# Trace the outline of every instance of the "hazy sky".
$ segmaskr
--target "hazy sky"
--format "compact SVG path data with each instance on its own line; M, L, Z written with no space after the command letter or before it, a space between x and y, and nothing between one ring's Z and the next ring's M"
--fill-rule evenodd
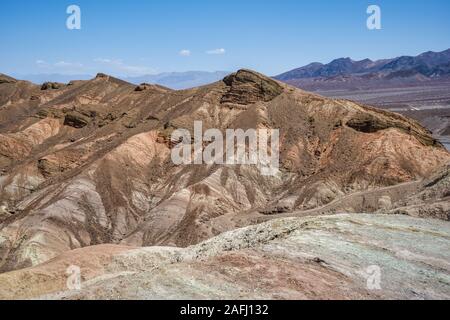
M428 50L441 51L450 48L450 0L372 0L317 0L313 1L291 0L163 0L71 0L45 0L31 1L0 1L0 72L10 74L50 73L73 74L94 74L100 71L122 76L171 71L204 70L209 71L222 70L231 71L244 67L254 69L269 75L274 75L315 61L326 62L338 57L367 58L375 59L417 54ZM382 30L368 30L366 26L367 15L366 10L369 4L380 5L382 15ZM81 8L81 30L70 30L66 29L67 7L74 4Z

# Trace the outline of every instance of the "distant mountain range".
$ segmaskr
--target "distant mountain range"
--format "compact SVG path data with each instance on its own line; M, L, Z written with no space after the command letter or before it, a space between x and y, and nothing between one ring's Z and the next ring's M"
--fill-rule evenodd
M96 75L85 74L69 75L53 73L54 74L13 74L12 76L17 79L29 81L36 84L41 84L45 82L52 82L67 83L73 80L87 80L91 79Z
M191 88L215 82L220 80L232 72L222 71L209 72L203 71L189 71L187 72L177 72L163 73L152 75L147 75L135 77L121 77L122 80L135 84L148 83L161 85L175 90ZM87 80L92 79L94 75L81 74L77 75L49 74L31 74L29 75L14 75L16 78L29 81L37 84L41 84L45 82L54 82L67 83L74 79L79 80Z
M315 62L299 68L286 72L274 77L276 79L309 91L344 90L354 90L376 88L408 86L444 78L450 80L450 49L440 52L426 52L416 56L403 56L395 58L372 61L368 59L357 61L347 58L336 59L327 64ZM232 72L228 71L216 71L212 72L202 71L189 71L185 72L169 72L152 75L146 75L134 77L121 77L122 80L135 84L147 83L160 85L177 90L200 86L219 81ZM12 75L16 78L26 80L39 84L50 81L55 82L67 83L72 80L85 80L92 79L94 75L81 74L77 75L49 74L35 74L33 75Z
M396 58L373 61L369 59L355 61L349 58L340 58L326 64L316 62L284 73L273 78L309 90L337 89L344 88L375 86L386 86L408 84L443 78L450 78L450 49L442 52L430 52L423 53L417 56L403 56Z
M121 78L124 80L136 84L145 83L156 84L164 86L169 88L178 90L181 89L185 89L200 86L211 83L221 80L232 72L222 71L209 72L201 71L189 71L187 72L176 72L164 73L153 75L148 75L137 77L133 77Z

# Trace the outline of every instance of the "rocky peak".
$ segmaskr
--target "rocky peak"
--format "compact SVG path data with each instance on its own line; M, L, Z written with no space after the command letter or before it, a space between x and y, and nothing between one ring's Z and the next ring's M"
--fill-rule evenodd
M98 73L95 78L96 79L107 79L110 77L106 74L102 73Z
M103 83L106 82L111 83L122 86L123 85L130 85L131 87L131 84L125 81L115 77L102 73L98 73L95 78L94 81L98 81Z
M0 84L5 83L14 83L18 81L13 78L8 76L0 73Z
M250 70L242 69L224 78L223 81L229 88L228 92L223 95L221 102L224 103L231 103L245 105L251 104L259 101L263 101L265 102L270 101L282 93L283 89L279 83L265 76Z

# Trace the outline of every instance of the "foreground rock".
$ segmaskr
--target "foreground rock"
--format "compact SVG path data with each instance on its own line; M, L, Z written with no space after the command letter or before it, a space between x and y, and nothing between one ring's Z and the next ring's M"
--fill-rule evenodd
M450 299L450 225L445 221L420 219L403 216L375 215L336 215L319 217L281 219L229 232L187 249L162 247L136 248L105 245L75 250L37 267L6 273L0 275L0 298L88 299ZM82 286L80 291L69 291L66 286L67 277L66 270L71 264L81 267Z

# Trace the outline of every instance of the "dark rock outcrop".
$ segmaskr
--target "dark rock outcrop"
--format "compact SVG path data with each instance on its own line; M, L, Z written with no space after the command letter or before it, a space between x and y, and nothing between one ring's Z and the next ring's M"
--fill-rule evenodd
M283 92L282 86L275 81L258 73L247 70L239 70L239 71L224 78L224 83L230 87L229 91L223 95L221 102L224 103L231 103L245 105L251 104L260 101L267 102L272 100Z
M89 123L89 118L77 112L70 112L66 114L64 121L64 125L70 126L76 128L82 128L88 125Z
M60 89L66 85L61 83L55 82L46 82L41 86L41 90L55 90Z

